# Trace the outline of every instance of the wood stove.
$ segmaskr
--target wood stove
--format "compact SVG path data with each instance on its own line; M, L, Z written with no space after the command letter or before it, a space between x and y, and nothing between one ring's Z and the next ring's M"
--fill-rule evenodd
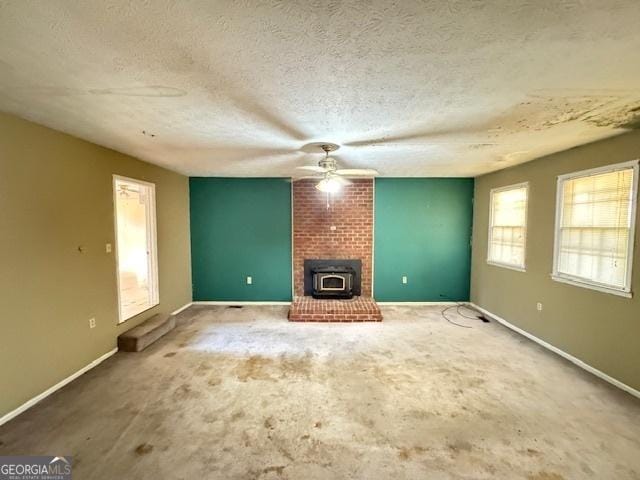
M315 298L331 298L338 299L345 298L349 299L359 295L361 291L360 279L361 273L361 260L330 260L314 259L312 260L305 260L304 264L305 272L305 295L309 295Z
M344 266L328 266L326 267L320 267L312 269L313 287L313 298L353 298L353 282L355 274L353 268Z

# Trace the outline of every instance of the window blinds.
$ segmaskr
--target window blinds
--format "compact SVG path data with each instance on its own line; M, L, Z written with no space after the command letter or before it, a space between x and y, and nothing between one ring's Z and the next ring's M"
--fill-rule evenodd
M526 220L528 185L520 185L491 191L491 216L488 261L504 265L524 268L525 264Z
M627 284L628 275L632 218L634 171L633 167L620 170L562 180L560 184L560 202L561 214L557 233L557 245L556 274L565 275L626 291L630 290Z

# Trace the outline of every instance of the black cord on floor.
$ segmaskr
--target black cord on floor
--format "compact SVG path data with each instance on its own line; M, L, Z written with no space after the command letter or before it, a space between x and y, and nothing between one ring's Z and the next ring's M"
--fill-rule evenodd
M462 317L475 320L480 319L481 319L482 314L475 309L464 304L458 304L457 307L457 311ZM476 314L472 316L466 315L459 310L464 309L466 309L465 308L475 313Z
M473 327L461 324L454 321L447 317L446 312L450 310L451 309L456 307L456 305L452 305L450 306L446 306L441 312L441 316L448 322L453 325L463 328L473 328Z
M475 320L480 320L483 322L488 323L489 321L483 314L474 308L461 302L452 299L446 295L440 294L441 299L442 298L453 302L457 305L452 305L445 308L441 311L442 317L450 323L457 326L464 328L474 328L470 326L463 325L453 321L447 317L446 312L455 307L458 315L465 318ZM460 311L462 309L466 309L476 313L477 315L472 316L466 315Z

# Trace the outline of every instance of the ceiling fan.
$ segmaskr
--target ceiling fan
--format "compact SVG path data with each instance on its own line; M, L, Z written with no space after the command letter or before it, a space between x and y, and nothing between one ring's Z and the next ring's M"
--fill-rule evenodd
M319 161L317 166L300 166L295 168L305 171L315 173L318 175L295 178L294 181L311 178L320 179L316 187L320 191L328 193L336 193L344 185L352 183L347 177L370 177L378 175L378 171L374 169L339 169L334 158L329 157L329 153L338 149L339 145L327 143L318 146L325 152L325 157Z
M119 195L123 197L129 197L132 193L135 194L140 193L139 190L129 185L123 184L118 185L119 191Z

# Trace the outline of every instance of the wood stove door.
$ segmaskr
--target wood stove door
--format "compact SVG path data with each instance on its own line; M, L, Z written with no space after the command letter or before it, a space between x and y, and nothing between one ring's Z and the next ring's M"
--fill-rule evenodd
M345 276L337 274L329 274L321 276L320 283L320 287L319 291L321 292L325 291L342 292L346 292L346 285Z

